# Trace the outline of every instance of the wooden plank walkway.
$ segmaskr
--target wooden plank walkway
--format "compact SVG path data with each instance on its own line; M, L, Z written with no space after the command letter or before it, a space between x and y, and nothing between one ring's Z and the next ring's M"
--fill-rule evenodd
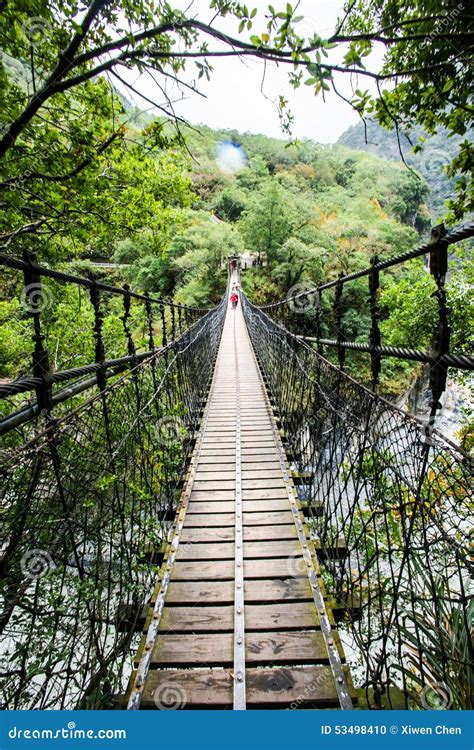
M129 708L162 709L189 708L350 708L354 694L331 611L326 602L315 551L304 522L272 412L239 305L236 310L228 309L211 390L188 482L179 509L174 532L148 617L129 696Z

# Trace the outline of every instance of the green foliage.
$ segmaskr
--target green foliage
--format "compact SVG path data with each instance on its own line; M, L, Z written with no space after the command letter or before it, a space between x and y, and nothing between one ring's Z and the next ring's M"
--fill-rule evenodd
M236 186L227 186L216 196L212 204L217 216L222 220L233 222L237 221L246 207L247 199L246 193L241 189Z
M447 201L452 201L455 190L460 194L461 190L462 171L469 170L471 162L456 155L463 138L454 134L449 135L447 130L441 126L435 134L427 135L420 126L413 127L407 136L403 131L397 136L396 130L386 130L369 118L365 124L362 123L349 127L337 142L352 149L363 150L386 159L391 159L399 162L401 158L426 181L428 188L426 202L433 220L445 218L447 213ZM413 174L413 179L423 186L423 181ZM454 168L445 169L451 160ZM453 216L453 220L458 220L460 216ZM461 201L466 202L466 195Z
M297 220L296 207L288 200L288 196L275 180L271 180L264 183L251 197L241 219L240 228L248 247L259 254L263 253L267 256L269 264L273 265L278 249L294 234L294 230Z

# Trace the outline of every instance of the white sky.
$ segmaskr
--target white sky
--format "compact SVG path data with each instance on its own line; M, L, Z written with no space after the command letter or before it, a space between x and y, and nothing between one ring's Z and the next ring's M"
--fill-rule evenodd
M185 100L176 102L175 112L194 124L202 123L215 128L233 128L243 132L261 133L276 137L283 137L277 111L274 102L281 93L288 100L294 119L292 135L299 138L307 137L323 143L335 142L348 127L358 121L358 116L349 105L339 99L332 91L327 93L325 103L320 95L315 97L312 88L303 85L295 91L286 80L291 66L266 65L264 96L261 91L262 77L264 70L264 62L248 58L243 63L235 58L222 58L213 60L214 71L209 82L201 80L198 86L207 98L188 92ZM310 35L313 31L323 37L329 36L335 27L336 21L341 12L342 0L300 0L297 14L306 17L298 25L302 35ZM268 0L249 0L248 8L259 8L252 30L242 32L242 39L249 40L251 34L265 31L265 14L268 8ZM199 19L205 22L213 19L208 0L194 0L192 5L184 0L179 0L175 4L184 8L190 7L189 15L196 14ZM155 101L162 101L162 97L149 77L145 75L138 79L127 75L127 80L134 83L135 87ZM338 87L345 96L350 96L352 88L368 88L365 81L350 80L345 76L339 76ZM218 28L237 37L237 25L236 19L224 19L215 24ZM277 10L286 6L286 0L273 0L273 5ZM134 102L146 110L150 106L140 98L134 97ZM188 65L187 81L194 75L194 62ZM331 62L341 57L340 51L332 51ZM214 50L219 46L211 41L208 46ZM130 99L131 95L129 91L125 94Z

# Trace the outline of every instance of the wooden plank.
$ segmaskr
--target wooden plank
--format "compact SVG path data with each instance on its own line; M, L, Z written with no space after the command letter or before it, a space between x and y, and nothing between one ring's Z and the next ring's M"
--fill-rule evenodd
M256 664L299 664L303 663L312 664L329 662L328 654L323 634L318 630L313 631L275 632L263 633L246 632L246 662ZM338 644L341 653L340 642Z
M251 479L243 477L242 480L242 487L243 491L248 490L261 490L266 491L270 489L277 489L286 493L286 489L281 472L274 478L267 478L263 476Z
M214 539L210 542L200 542L194 541L182 542L179 546L176 555L177 560L218 560L235 559L235 542L221 542ZM244 543L244 559L290 558L290 565L295 556L302 557L301 545L295 540L285 540L281 541L249 541ZM292 572L290 566L289 575Z
M175 710L179 708L231 708L233 700L233 679L230 669L184 670L166 670L154 669L149 672L145 683L141 705L143 709Z
M302 556L302 551L300 543L295 540L284 540L282 541L248 541L244 542L244 555L246 559L290 557L297 556Z
M289 507L289 503L288 499L282 499L276 499L266 500L264 506L267 512L270 511L286 511ZM254 500L246 499L245 494L242 505L244 512L261 512L263 498L259 498Z
M231 604L234 602L234 581L232 575L232 580L219 580L179 581L172 578L167 592L166 601L167 604Z
M204 514L218 514L223 513L227 514L233 512L235 508L235 501L222 501L213 502L191 501L189 504L186 518L194 513L201 515Z
M228 455L204 455L201 453L198 465L198 468L205 467L205 470L213 470L213 466L215 470L219 470L220 465L229 466L235 466L235 455L230 456ZM206 467L211 467L209 469Z
M287 578L294 575L295 578L307 578L306 572L304 572L303 565L298 563L299 558L290 558L290 560L283 558L277 558L275 559L244 559L244 574L246 578L263 579L277 578L282 579Z
M176 606L170 607L165 605L162 614L160 622L160 632L170 631L174 633L197 632L233 632L234 626L234 614L232 606L196 606L186 607Z
M200 459L196 471L200 474L207 474L215 476L219 473L224 472L233 472L235 477L235 457L233 461L231 457L223 456L206 457Z
M176 560L234 560L235 554L235 544L232 542L201 543L187 542L189 543L180 544L176 553Z
M268 579L273 578L284 579L290 576L297 578L307 578L303 565L297 561L301 559L292 557L288 559L284 558L260 559L244 559L244 576L249 579ZM201 560L197 562L178 561L174 564L172 572L172 580L225 580L234 578L234 560L212 561Z
M206 527L204 528L212 527L235 526L235 518L234 513L220 513L214 516L211 516L207 514L200 514L199 512L194 514L187 512L185 528Z
M245 633L246 663L263 665L274 664L315 664L328 662L328 655L322 631L294 631L296 632ZM233 664L233 633L222 633L217 637L213 634L200 634L199 639L192 635L158 634L153 650L151 662L153 667L198 666L228 666Z
M330 667L325 665L312 665L314 666L272 667L262 669L251 668L246 671L247 707L252 708L274 708L330 707L338 707L339 703L335 684Z
M221 500L214 502L191 501L188 507L188 514L198 513L199 514L210 514L229 513L233 511L236 504L232 501L225 501ZM288 499L276 499L274 500L268 500L265 504L265 508L269 511L283 511L290 507ZM262 506L261 502L253 500L247 501L243 500L243 510L248 513L258 511L260 511Z
M297 538L297 532L294 524L287 524L289 525L262 526L244 527L243 540L245 541L272 540L295 539Z
M276 448L274 444L262 447L242 447L242 460L245 461L248 457L256 455L262 455L260 456L268 455L277 456Z
M214 492L212 491L235 490L235 473L234 478L227 480L221 480L216 478L216 476L209 481L205 481L199 478L194 481L193 488L193 493L199 491Z
M234 587L233 580L203 580L183 581L177 580L172 576L166 599L166 604L180 604L184 605L199 604L232 604L234 600ZM244 594L246 603L282 602L291 601L313 601L311 589L307 578L280 578L270 579L249 579L244 582Z
M242 468L242 478L244 482L244 486L248 486L248 480L260 480L279 479L282 484L284 484L281 468L277 465L274 469L267 466L265 466L258 468L252 464L252 468L248 468L244 465ZM267 483L267 487L273 486Z
M218 454L225 455L235 455L235 441L228 441L224 442L220 441L214 441L209 438L208 440L203 440L202 446L201 455L214 455Z
M261 456L255 455L241 461L243 473L249 470L261 470L263 471L269 469L280 469L280 466L277 460L272 456Z
M325 665L312 665L301 667L285 667L249 668L246 673L247 691L247 705L251 708L271 708L338 707L336 686L329 667ZM143 692L142 709L176 710L176 708L228 708L232 707L233 689L233 677L229 668L195 669L153 669L149 672Z
M283 524L289 524L293 523L293 517L291 512L286 510L282 512L261 512L243 513L243 522L244 526L251 526Z
M205 581L234 580L234 561L230 561L208 562L202 561L198 563L194 562L177 562L173 565L172 574L172 581Z
M271 435L267 430L262 434L257 434L253 432L248 432L242 433L242 445L244 448L249 447L275 447L274 441Z
M250 631L279 630L293 630L314 629L319 627L319 617L313 602L272 603L272 602L267 604L250 604L245 606L245 617L246 629Z
M158 635L153 649L151 661L152 666L172 667L185 665L198 667L215 665L226 666L233 664L233 633L223 633L218 636L206 634L200 634L199 638L187 634L176 635L172 634Z
M231 444L227 446L219 445L210 445L207 447L204 443L200 452L200 458L208 456L234 456L235 460L235 443ZM229 457L228 460L232 460Z
M315 629L319 627L319 618L313 602L271 603L265 604L245 604L245 611L246 630L251 631L291 630ZM169 606L165 605L160 622L160 633L170 631L174 633L197 632L233 632L234 626L234 618L233 607L227 605L219 606L215 605L207 606Z
M208 487L204 484L204 490L209 491L211 487L217 480L219 483L225 480L232 480L232 487L235 482L235 463L233 469L225 469L221 470L220 467L217 471L215 467L208 468L210 469L206 471L203 467L198 467L196 471L194 486L199 491L198 483L205 482L210 486Z
M267 500L268 499L288 499L287 489L283 486L281 487L275 487L267 489L261 488L249 488L247 487L243 489L243 499Z
M190 501L202 502L201 501L207 502L212 501L235 501L235 489L217 490L192 490L190 497Z
M311 589L308 578L300 577L302 578L283 578L246 580L244 585L245 599L247 603L281 602L290 601L313 601Z
M180 539L180 543L199 542L207 542L211 543L216 542L227 542L234 541L235 537L235 528L228 526L224 527L202 528L196 528L185 525L181 533Z

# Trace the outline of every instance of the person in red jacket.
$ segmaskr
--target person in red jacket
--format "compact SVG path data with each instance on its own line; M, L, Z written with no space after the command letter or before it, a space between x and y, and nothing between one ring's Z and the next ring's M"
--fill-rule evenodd
M237 305L238 301L238 296L235 291L231 294L230 299L231 303L233 308L235 309Z

